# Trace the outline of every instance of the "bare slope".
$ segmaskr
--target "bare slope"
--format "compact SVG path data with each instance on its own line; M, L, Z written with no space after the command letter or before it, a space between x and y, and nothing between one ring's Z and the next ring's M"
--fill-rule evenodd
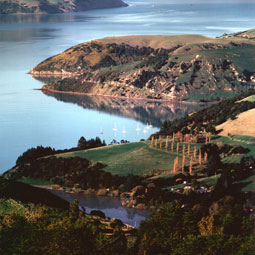
M230 37L226 37L214 38L201 35L193 34L186 34L182 35L137 35L112 37L108 37L101 39L95 40L95 42L110 43L122 44L122 43L130 45L134 47L136 46L143 47L150 47L155 49L160 48L169 49L177 45L183 46L175 52L178 53L185 52L184 50L188 48L195 50L207 44L211 44L211 46L224 45L231 43L234 38L235 43L246 43L250 44L251 43L249 39L244 37L243 38L235 37L236 38Z
M251 110L244 112L238 115L236 119L232 120L229 120L218 126L217 125L217 130L223 130L220 134L224 136L229 135L227 134L236 135L255 136L255 109L251 109Z

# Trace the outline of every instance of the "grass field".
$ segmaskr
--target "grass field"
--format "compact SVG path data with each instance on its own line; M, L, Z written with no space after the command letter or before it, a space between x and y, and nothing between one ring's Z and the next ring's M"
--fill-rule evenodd
M246 183L247 185L241 190L245 191L249 191L254 192L255 190L255 177L254 175L246 179L241 181L241 183Z
M255 157L255 139L254 137L246 136L239 136L241 135L237 136L228 137L224 136L221 136L216 139L213 139L212 142L214 143L221 142L225 144L228 144L232 146L241 146L250 150L250 152L246 153L245 156L251 156ZM235 155L231 155L223 158L225 159L221 160L224 162L222 163L239 163L241 159L244 155L242 154L237 154Z
M207 177L199 179L198 180L200 183L205 184L209 186L215 186L215 185L217 181L221 175L222 174L218 174L218 175Z
M255 102L255 95L251 95L251 96L245 98L237 102L239 103L240 102L247 101L251 102Z
M178 157L179 159L179 172L175 173L178 174L181 170L181 166L184 143L179 143L179 153L176 152L177 143L175 143L172 152L171 145L169 141L168 150L165 149L165 139L162 139L162 145L161 150L158 143L157 148L151 146L151 141L140 142L109 146L93 149L74 152L61 154L58 154L57 157L79 157L86 158L89 160L97 162L99 161L107 165L104 170L118 175L125 176L129 174L142 175L151 175L150 179L174 177L172 176L176 175L172 172L174 160ZM255 156L255 138L247 136L235 136L229 137L220 136L212 138L212 143L216 143L220 142L234 146L241 146L250 150L245 156ZM198 163L198 150L204 144L190 144L190 156L194 156L194 150L196 146L197 155L196 160L193 161L193 172L200 172L205 165L200 166ZM239 163L244 154L235 154L233 155L225 156L222 160L223 163ZM211 186L215 185L220 175L197 179L198 181L205 185ZM185 165L189 166L190 157L187 154L188 145L185 143L185 152L186 158ZM255 185L255 181L253 179L251 184L250 182L245 189L248 190L252 189ZM168 187L168 189L182 187L182 183L177 185ZM247 180L247 182L251 181L251 180Z
M16 181L22 182L26 184L34 185L45 186L53 184L52 182L38 179L34 179L27 177L26 178L22 177L24 178L20 178Z
M118 145L109 146L93 149L61 154L55 155L58 157L77 157L85 158L91 161L97 162L101 162L107 165L107 167L103 169L117 175L126 176L129 174L142 175L150 175L153 170L163 171L162 176L169 175L169 171L173 170L173 163L176 157L180 158L179 159L179 167L181 167L183 145L180 143L179 149L179 153L176 153L176 143L175 143L173 152L171 152L171 144L169 144L168 151L165 150L165 140L163 140L162 145L161 151L158 144L158 148L152 148L150 145L150 141L140 142ZM191 144L190 149L191 153L193 153L195 145L198 149L201 145ZM189 159L190 158L186 157L186 165L190 164L189 163ZM185 152L187 152L187 145L185 145Z

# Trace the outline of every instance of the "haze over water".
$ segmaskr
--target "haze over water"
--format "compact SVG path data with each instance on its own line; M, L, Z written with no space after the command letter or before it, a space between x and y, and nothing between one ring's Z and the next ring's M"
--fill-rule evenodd
M29 148L39 145L54 147L58 149L74 147L80 137L93 138L100 135L102 129L101 137L108 143L113 139L119 140L124 139L131 141L136 141L142 138L146 138L152 133L158 130L163 118L172 118L177 115L181 117L185 112L195 110L191 106L187 109L177 105L164 105L156 103L152 106L120 103L114 101L106 103L96 99L88 105L88 99L83 102L79 99L54 98L34 89L41 88L43 84L26 73L37 64L46 58L58 53L76 44L98 38L109 36L141 34L182 34L186 33L201 34L208 36L219 36L225 33L236 32L254 27L255 21L255 1L225 1L221 3L217 0L215 4L207 3L211 1L166 1L130 0L126 2L131 6L124 8L97 10L80 13L35 16L31 15L13 16L0 16L0 169L0 173L14 165L17 157ZM146 133L141 132L146 126L147 122L152 122L153 127ZM114 122L119 130L115 137L113 132ZM154 116L150 118L150 111L158 112L158 118ZM138 134L136 130L138 125L141 130ZM121 133L122 129L126 129L126 134ZM159 114L165 109L163 117Z

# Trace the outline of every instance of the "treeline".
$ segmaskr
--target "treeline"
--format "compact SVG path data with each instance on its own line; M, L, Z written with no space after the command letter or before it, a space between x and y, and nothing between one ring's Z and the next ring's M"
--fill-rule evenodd
M24 214L14 213L0 214L0 250L2 255L11 255L16 254L23 255L28 254L47 255L141 255L253 255L255 250L254 229L254 217L243 210L243 206L241 202L230 196L226 196L211 204L209 210L200 203L193 207L184 207L177 202L168 203L160 205L153 211L148 219L141 223L137 233L133 232L131 236L125 234L122 224L115 224L114 220L107 222L98 217L90 216L79 210L77 202L72 203L67 211L58 210L42 206L31 206L26 208Z
M34 148L29 149L20 156L18 158L16 161L16 165L19 165L29 163L39 158L62 153L71 152L83 149L87 149L94 148L102 146L106 146L105 141L101 141L101 140L98 136L94 139L87 140L83 137L81 137L78 142L78 146L70 149L60 150L55 150L54 148L48 147L38 146Z
M111 224L111 228L107 223L102 221L97 217L90 216L79 210L77 203L72 203L68 211L58 210L42 206L28 206L25 210L24 214L13 213L5 214L0 214L0 251L1 255L11 255L15 254L20 255L34 254L39 255L109 255L127 254L127 240L124 233L118 225Z
M216 133L215 126L221 124L229 119L235 119L237 115L250 109L255 108L255 102L251 102L247 101L237 102L238 101L255 94L254 90L247 92L230 99L227 99L206 109L204 109L189 116L188 115L182 118L171 121L165 121L162 126L160 130L157 134L160 135L170 135L179 131L180 131L184 134L188 134L190 133L195 135L201 132L207 132Z
M199 203L192 208L186 207L183 208L179 203L168 203L161 206L151 214L150 218L143 222L138 230L137 249L137 254L150 255L154 255L158 254L165 255L224 255L249 255L253 254L255 250L254 229L254 217L245 214L242 208L242 203L231 196L226 196L215 202L209 208L204 208L203 204Z

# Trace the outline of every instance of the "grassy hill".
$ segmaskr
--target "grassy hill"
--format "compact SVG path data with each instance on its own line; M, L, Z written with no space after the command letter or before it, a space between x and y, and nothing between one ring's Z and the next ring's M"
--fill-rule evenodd
M176 183L175 179L180 177L182 171L181 164L183 157L183 145L185 145L185 165L188 169L190 162L191 155L193 158L193 172L196 176L194 178L203 185L214 186L221 175L221 174L205 176L205 170L208 166L204 162L200 167L198 160L198 149L203 148L203 144L191 143L190 146L190 156L188 156L188 143L179 143L179 153L176 152L177 143L174 144L173 151L171 151L171 142L166 151L165 146L166 138L162 138L162 148L160 148L158 143L157 148L151 146L151 141L140 142L127 144L107 146L100 148L55 155L60 158L74 158L72 157L85 158L97 162L99 161L105 165L104 171L111 173L111 174L126 177L131 174L145 177L149 182L163 179L167 180L168 178L175 180L166 188L169 190L183 187L186 185ZM211 144L214 144L220 147L223 146L230 146L229 151L220 154L221 161L226 165L240 164L242 158L251 156L255 158L255 141L254 137L244 136L234 136L230 137L220 136L214 136L211 141ZM178 157L179 162L178 171L173 173L174 160ZM241 153L236 150L241 146L246 152ZM194 160L194 151L196 147L197 152L197 156ZM249 187L246 187L246 190L253 191L249 188L253 187L249 182ZM250 177L247 180L248 183Z
M77 11L84 11L93 9L106 8L112 8L117 7L128 6L120 0L92 0L94 1L86 0L0 0L0 14L26 14L33 13L40 14L51 13L49 14L55 13L59 13Z
M67 153L56 155L58 157L70 158L71 157L79 157L88 159L92 161L98 162L99 161L107 166L103 170L108 171L112 174L116 174L122 176L127 176L128 174L141 175L151 175L158 170L158 174L165 173L167 170L168 174L173 168L173 162L176 157L179 157L180 162L182 157L181 146L180 149L180 153L171 153L169 147L167 152L165 149L153 148L150 145L150 141L141 142L118 145L108 146L100 148L82 151ZM165 146L165 139L162 144L162 146ZM176 149L176 145L175 143L174 149Z
M237 36L228 36L217 38L212 38L199 35L153 36L132 36L110 37L80 44L68 49L62 53L47 59L32 69L31 74L36 77L58 76L63 78L46 86L42 89L54 92L109 96L121 98L163 100L182 100L200 102L215 101L236 95L243 91L254 87L255 79L255 41L253 37Z

